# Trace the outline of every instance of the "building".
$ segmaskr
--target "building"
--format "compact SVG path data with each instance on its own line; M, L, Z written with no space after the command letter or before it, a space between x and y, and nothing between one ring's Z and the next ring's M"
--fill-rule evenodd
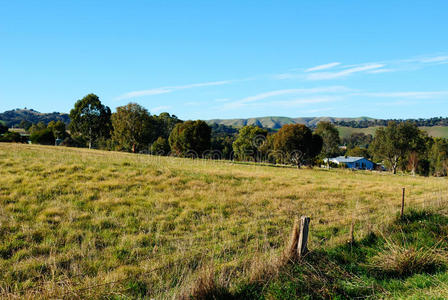
M343 166L347 168L356 169L367 170L371 170L375 169L375 163L363 157L338 156L340 157L330 158L329 161L336 164L341 167ZM325 159L326 163L327 159Z

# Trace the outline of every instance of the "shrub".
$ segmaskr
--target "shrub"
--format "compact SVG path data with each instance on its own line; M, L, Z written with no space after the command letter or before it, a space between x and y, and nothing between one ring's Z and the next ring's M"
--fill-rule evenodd
M24 141L20 134L15 132L8 132L0 136L0 142L15 142L17 143L24 142Z
M160 155L168 155L170 151L170 146L168 142L165 138L161 137L160 137L152 144L151 149L151 154Z
M34 144L50 145L54 145L55 144L55 140L54 135L52 130L47 128L48 129L39 130L32 133L30 137L31 142Z

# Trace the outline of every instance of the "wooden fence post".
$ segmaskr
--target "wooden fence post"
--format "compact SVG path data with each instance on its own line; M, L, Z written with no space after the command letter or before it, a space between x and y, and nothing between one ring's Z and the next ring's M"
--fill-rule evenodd
M403 186L402 191L402 198L401 207L400 218L403 219L404 213L405 197L405 189Z
M288 247L286 250L285 254L289 260L290 259L295 258L297 255L297 248L299 233L299 222L298 217L295 217L294 223L290 238Z
M352 221L350 228L350 244L353 245L354 243L354 221Z
M298 242L297 249L297 254L299 258L306 254L308 250L307 245L309 229L310 218L306 216L302 216L300 220L300 225Z

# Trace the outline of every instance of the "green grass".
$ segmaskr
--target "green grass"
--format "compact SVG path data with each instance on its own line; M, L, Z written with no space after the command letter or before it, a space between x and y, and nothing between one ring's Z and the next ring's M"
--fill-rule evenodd
M425 131L431 136L435 137L448 138L448 126L435 126L431 127L420 127L421 129Z
M380 127L376 126L365 128L358 128L344 127L338 126L339 133L341 138L345 138L350 136L351 134L356 133L362 133L375 135L375 131ZM418 127L422 130L428 133L428 135L435 137L448 138L448 126L434 126L430 127Z
M363 128L358 128L346 127L338 126L337 129L339 130L339 134L341 138L346 138L350 136L351 134L355 133L359 133L370 134L374 136L376 129L380 128L378 126Z
M346 243L335 247L325 248L310 252L304 260L284 265L280 268L280 272L274 276L266 277L264 281L252 282L243 285L232 295L236 298L279 299L350 299L357 298L402 299L406 298L417 299L446 299L448 295L448 272L446 272L448 257L448 218L430 210L409 210L403 220L396 219L382 229L379 234L372 233L351 244Z
M0 143L0 295L37 298L61 297L86 298L138 298L145 294L156 299L183 295L192 288L205 269L210 271L227 295L242 295L244 287L250 289L249 281L281 255L295 216L305 214L311 217L310 249L336 249L346 242L351 221L356 221L356 238L361 238L369 233L369 229L394 220L400 205L402 186L407 188L409 206L421 206L425 199L432 200L434 191L446 191L447 179L403 176L363 171L281 168L216 161L196 160L69 148Z

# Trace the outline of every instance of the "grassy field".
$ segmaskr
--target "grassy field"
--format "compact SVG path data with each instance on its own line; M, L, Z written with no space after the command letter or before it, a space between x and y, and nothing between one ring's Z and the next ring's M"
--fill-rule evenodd
M341 139L349 136L353 133L359 133L372 134L374 137L376 129L380 127L378 126L371 127L365 128L360 128L342 127L340 126L336 128L338 128ZM448 127L446 126L433 126L431 127L418 127L422 130L427 132L429 136L445 138L448 138Z
M155 298L178 297L187 293L205 271L210 273L231 293L238 294L264 265L272 262L282 253L295 216L305 214L311 217L310 249L337 249L346 242L351 222L356 222L356 239L364 239L371 230L393 222L400 205L401 187L407 187L407 206L422 206L447 191L446 178L428 178L359 171L288 168L214 161L184 159L70 148L12 144L0 144L0 297L59 298L138 298L145 294ZM280 298L287 294L280 292L270 298Z

